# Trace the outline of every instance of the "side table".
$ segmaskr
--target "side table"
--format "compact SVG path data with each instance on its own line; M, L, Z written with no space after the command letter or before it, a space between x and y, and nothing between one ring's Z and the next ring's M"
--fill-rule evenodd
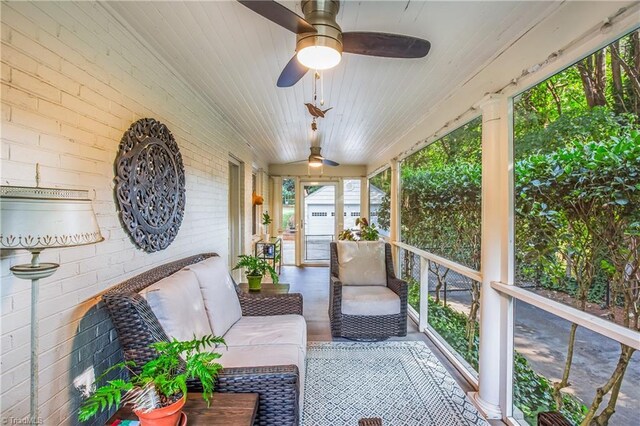
M214 392L209 408L201 393L189 393L187 400L182 410L187 416L187 424L192 425L223 426L250 426L254 424L258 406L258 393L222 393ZM108 421L106 425L110 426L120 420L137 420L137 416L132 411L130 406L123 406Z
M290 285L285 283L280 283L276 284L272 283L261 283L261 290L249 290L248 283L238 283L240 290L246 293L259 294L269 295L276 294L285 294L289 293Z

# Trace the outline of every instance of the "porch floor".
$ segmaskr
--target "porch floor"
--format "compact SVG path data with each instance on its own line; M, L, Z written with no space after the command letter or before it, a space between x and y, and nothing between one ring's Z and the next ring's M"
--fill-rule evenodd
M302 293L304 301L304 310L303 314L307 323L307 335L309 341L348 341L347 339L333 338L331 334L328 313L329 267L307 267L283 266L280 278L281 282L290 284L290 292ZM436 356L449 372L465 393L474 390L472 386L456 369L424 333L419 332L415 323L409 318L407 337L392 337L388 340L413 341L423 341ZM489 420L490 425L504 425L505 423L499 420Z

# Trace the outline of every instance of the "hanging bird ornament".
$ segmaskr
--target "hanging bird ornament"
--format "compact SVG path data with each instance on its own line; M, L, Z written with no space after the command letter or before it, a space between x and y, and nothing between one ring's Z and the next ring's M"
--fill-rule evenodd
M316 70L314 77L314 103L304 103L307 109L313 118L311 125L311 129L316 132L317 128L317 118L325 118L326 113L334 107L323 110L317 106L317 81L320 80L321 84L321 95L320 106L324 105L324 99L322 99L323 91L323 85L320 73Z
M314 105L310 103L305 103L310 114L315 118L324 118L326 113L327 112L333 108L333 107L327 108L329 109L322 110Z

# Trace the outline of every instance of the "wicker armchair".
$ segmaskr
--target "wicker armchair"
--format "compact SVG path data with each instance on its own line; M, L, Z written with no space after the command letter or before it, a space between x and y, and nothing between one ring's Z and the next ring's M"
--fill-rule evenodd
M117 285L105 293L103 297L118 335L126 361L135 361L137 365L142 365L156 356L155 351L149 348L150 343L169 340L145 299L138 294L139 291L172 274L187 266L217 255L213 253L204 253L159 266L140 274ZM296 365L235 368L224 368L216 381L216 392L259 393L259 404L256 425L297 425L299 420L300 374ZM297 314L302 315L302 296L298 294L287 294L268 296L246 294L237 289L243 315L254 316ZM188 390L197 392L202 390L199 382L190 382Z
M407 303L408 289L406 281L396 278L394 271L390 244L385 243L385 257L387 281L387 287L395 293L400 298L400 310L399 314L383 315L347 315L342 312L343 298L343 285L339 276L338 249L337 243L331 242L330 247L331 258L330 271L329 317L333 337L342 337L357 340L379 340L394 336L407 336Z

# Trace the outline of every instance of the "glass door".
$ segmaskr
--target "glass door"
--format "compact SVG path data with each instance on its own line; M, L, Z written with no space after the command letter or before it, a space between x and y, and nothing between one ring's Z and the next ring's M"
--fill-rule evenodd
M296 190L295 192L296 183L294 178L282 178L282 196L280 234L282 241L282 265L296 265L295 253L296 249L296 217L295 213L296 205Z
M301 250L302 264L327 264L330 259L330 242L335 241L336 225L336 182L301 182L302 189L301 218L301 236L300 240Z

